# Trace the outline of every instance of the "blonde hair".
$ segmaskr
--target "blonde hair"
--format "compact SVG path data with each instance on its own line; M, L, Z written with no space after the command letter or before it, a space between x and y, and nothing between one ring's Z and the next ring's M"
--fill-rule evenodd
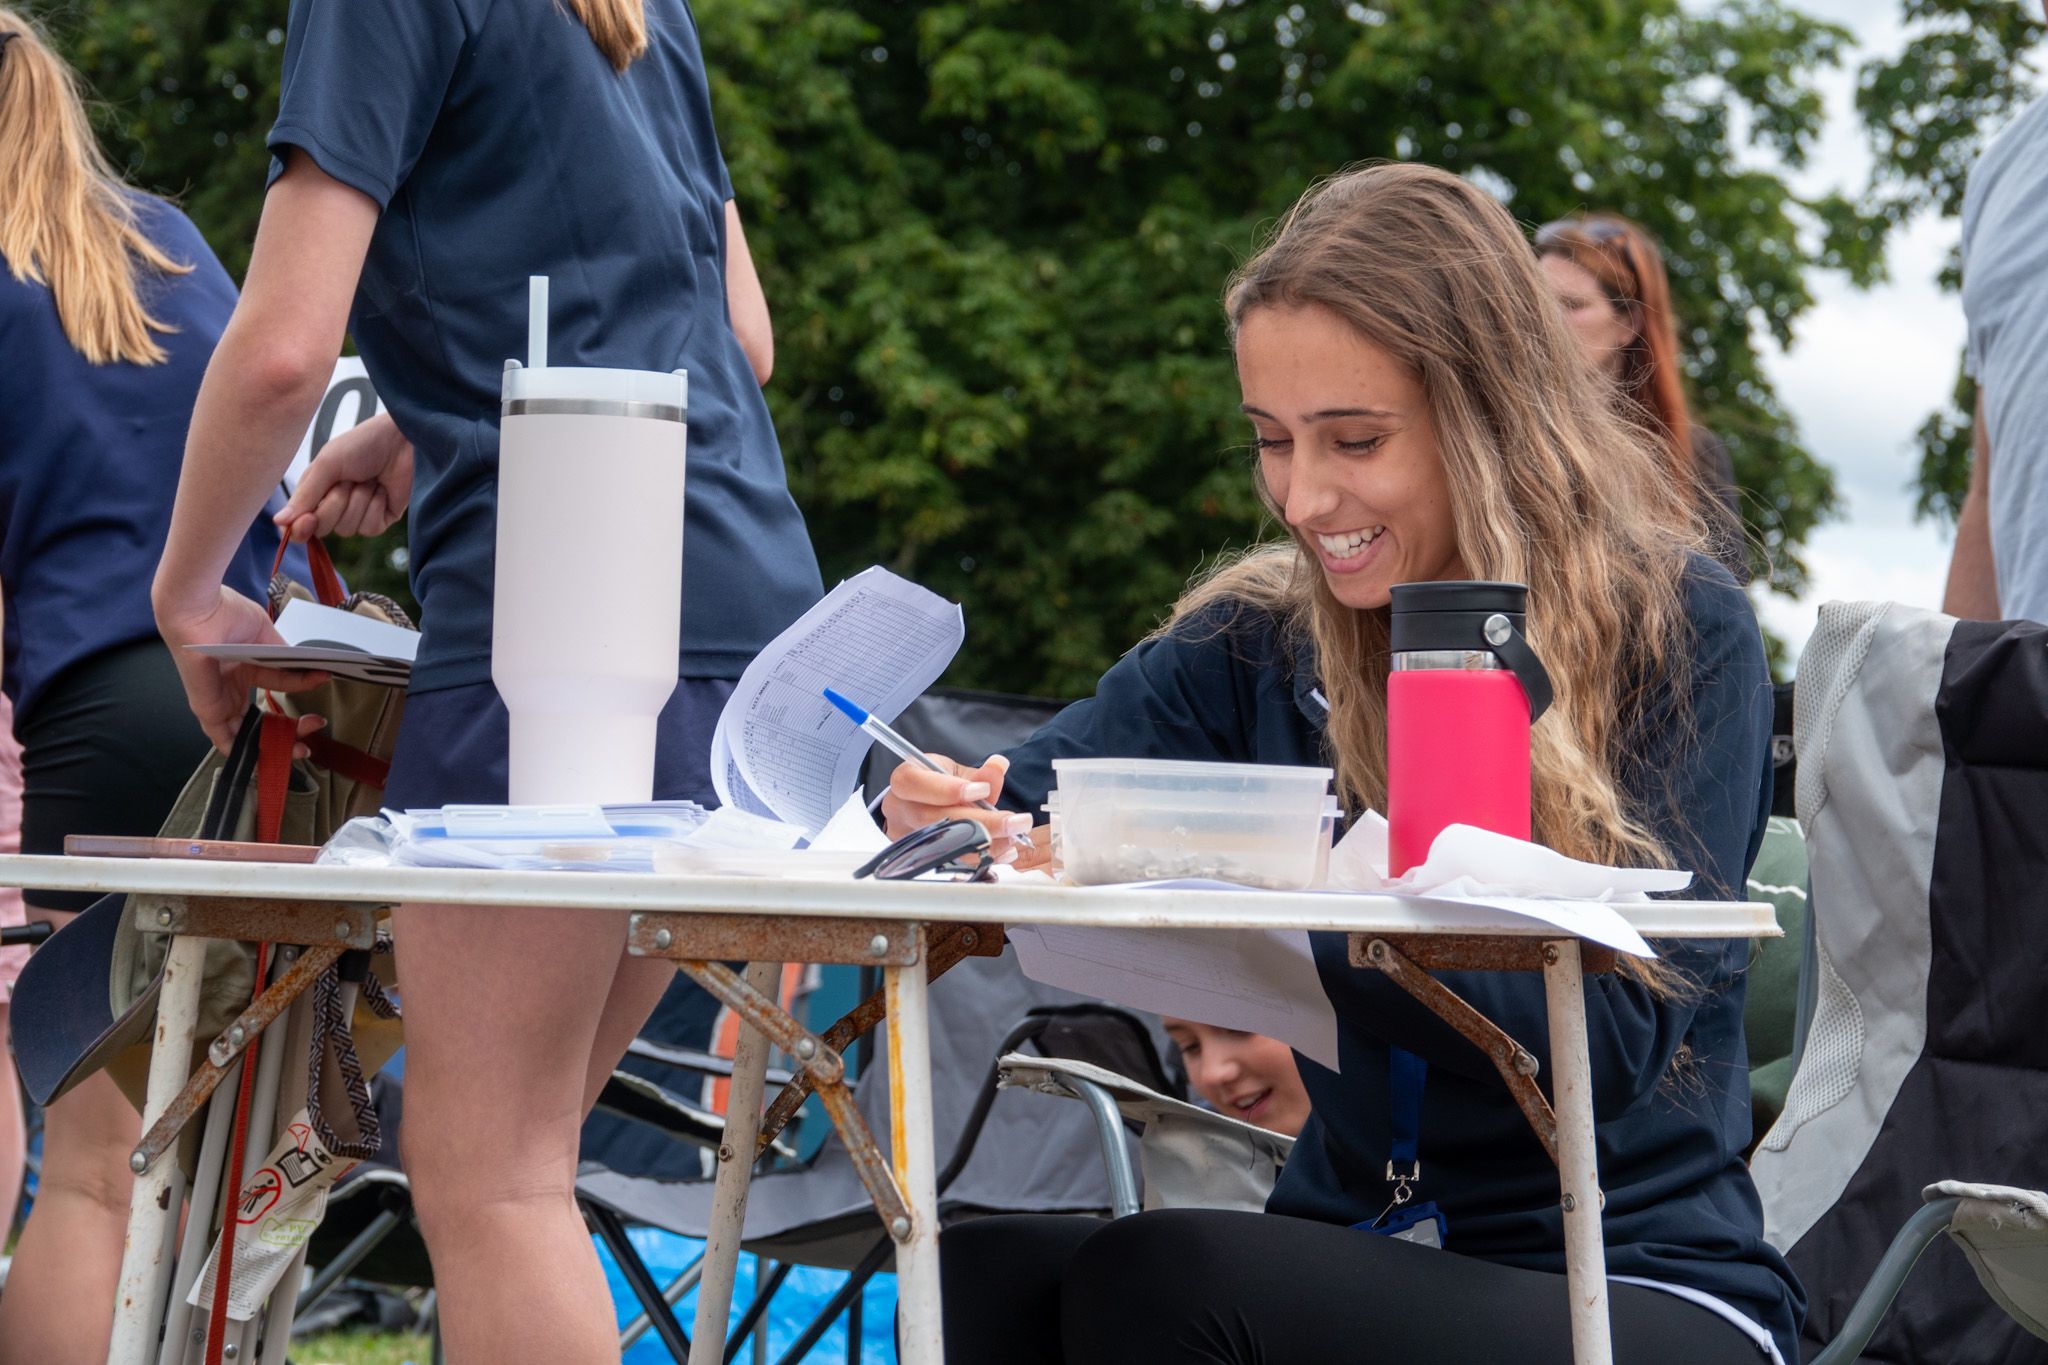
M0 45L0 186L0 255L15 280L47 285L70 344L90 363L160 364L167 355L151 333L170 334L177 329L151 316L142 303L136 278L138 265L166 275L187 274L193 266L171 259L138 228L131 190L113 170L91 133L75 77L29 20L0 6L0 34L15 35Z
M1332 311L1419 378L1445 466L1462 562L1473 577L1529 584L1528 633L1555 683L1555 708L1532 730L1532 810L1535 839L1569 855L1607 863L1669 865L1670 855L1623 795L1628 762L1626 730L1658 693L1681 707L1688 687L1681 577L1705 536L1690 501L1671 479L1653 437L1615 414L1580 355L1516 225L1501 204L1451 173L1409 163L1352 168L1310 189L1228 286L1224 303L1233 330L1255 309L1317 307ZM1348 609L1334 598L1311 550L1296 536L1291 542L1257 548L1214 569L1176 604L1175 621L1233 602L1280 617L1291 637L1312 642L1330 711L1327 731L1341 794L1352 809L1385 807L1389 611Z
M646 52L648 45L644 0L561 0L567 9L583 24L602 53L617 71L623 71Z

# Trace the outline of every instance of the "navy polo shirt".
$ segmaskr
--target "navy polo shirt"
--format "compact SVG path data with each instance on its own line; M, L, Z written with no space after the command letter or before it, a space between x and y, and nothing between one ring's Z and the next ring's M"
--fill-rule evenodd
M1805 1296L1781 1256L1764 1242L1760 1202L1741 1155L1752 1133L1742 1019L1747 942L1690 940L1657 945L1688 985L1661 997L1620 973L1587 978L1586 1001L1608 1272L1704 1291L1743 1311L1770 1333L1789 1362ZM1347 1225L1373 1220L1389 1202L1389 1045L1420 1055L1429 1063L1420 1134L1418 1198L1436 1201L1448 1218L1447 1250L1524 1268L1564 1272L1557 1172L1482 1052L1377 972L1350 967L1343 934L1311 935L1320 980L1337 1013L1341 1075L1296 1055L1314 1109L1271 1196L1269 1211ZM1224 607L1134 648L1105 674L1094 698L1071 705L1011 756L1003 804L1036 811L1050 785L1054 757L1111 756L1327 765L1313 648L1263 612ZM1625 738L1622 786L1633 811L1697 877L1687 896L1726 900L1743 887L1769 815L1770 678L1750 603L1724 568L1695 556L1684 589L1692 640L1685 696L1655 693ZM1538 1057L1547 1088L1551 1069L1544 985L1538 973L1433 973Z
M89 364L70 343L47 285L13 278L11 263L0 262L0 498L0 591L5 597L4 685L19 718L28 715L63 670L104 650L156 637L149 592L170 520L194 399L218 339L236 301L236 289L190 220L164 201L135 193L132 197L140 231L173 260L193 267L189 273L166 275L138 266L137 286L145 311L171 330L153 334L168 357L162 364ZM260 518L227 569L227 585L262 602L278 537L268 518Z
M715 134L694 18L684 0L646 0L649 51L622 73L614 71L581 24L556 0L294 0L289 17L278 119L267 140L279 155L292 147L381 207L349 322L372 382L417 451L410 525L413 585L424 615L415 692L485 682L489 675L500 391L505 359L525 357L527 277L551 277L551 364L689 372L689 415L681 676L736 677L756 652L821 595L820 577L762 396L726 311L724 203L732 196Z

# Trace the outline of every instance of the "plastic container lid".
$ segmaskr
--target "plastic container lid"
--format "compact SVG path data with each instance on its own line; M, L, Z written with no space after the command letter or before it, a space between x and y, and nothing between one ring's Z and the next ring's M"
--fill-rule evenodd
M1221 762L1111 758L1053 759L1052 764L1056 782L1061 774L1069 773L1099 782L1105 779L1112 785L1174 790L1198 785L1233 791L1262 786L1286 786L1312 782L1325 789L1334 775L1330 768Z

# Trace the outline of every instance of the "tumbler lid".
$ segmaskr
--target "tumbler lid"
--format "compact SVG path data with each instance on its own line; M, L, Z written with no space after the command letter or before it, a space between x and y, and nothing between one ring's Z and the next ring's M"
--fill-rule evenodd
M1554 692L1545 667L1524 639L1527 585L1508 582L1472 581L1435 581L1393 585L1391 592L1391 650L1395 655L1439 651L1482 651L1494 653L1520 682L1529 701L1532 722L1548 708Z
M622 416L684 423L687 418L687 374L682 370L661 372L591 367L552 366L548 363L549 281L547 276L529 277L527 361L507 360L501 383L501 416L538 415Z

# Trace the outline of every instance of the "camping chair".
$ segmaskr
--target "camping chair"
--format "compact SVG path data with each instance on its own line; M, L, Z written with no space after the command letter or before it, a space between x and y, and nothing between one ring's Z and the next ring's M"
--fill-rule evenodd
M1798 808L1809 846L1812 892L1798 1059L1782 1116L1766 1135L1752 1164L1771 1242L1785 1252L1810 1293L1803 1343L1808 1362L1953 1360L2048 1361L2048 1186L2048 1066L2038 1022L2048 1010L2048 846L2035 823L2048 798L2048 628L2035 623L1969 623L1889 603L1827 604L1802 660L1797 698ZM1930 1249L1944 1231L1962 1254Z
M1125 1217L1144 1209L1172 1207L1262 1211L1295 1140L1196 1105L1101 1066L1061 1055L1047 1060L1009 1052L998 1061L999 1085L1082 1101L1093 1119L1110 1181L1113 1217ZM1129 1145L1123 1140L1126 1124L1138 1130L1138 1164L1133 1167Z
M1170 1086L1158 1061L1165 1042L1156 1024L1025 979L1007 951L1000 957L968 957L935 983L931 992L935 1138L944 1160L939 1176L942 1222L996 1212L1108 1212L1112 1203L1094 1126L1082 1111L995 1092L995 1059L1042 1034L1077 1028L1075 1006L1117 1020L1099 1027L1121 1050L1110 1055L1100 1046L1084 1054L1125 1066L1141 1037L1154 1060L1140 1072ZM850 1281L783 1359L799 1361L841 1312L859 1311L859 1285L888 1264L890 1248L844 1146L833 1137L801 1168L773 1170L754 1180L746 1212L744 1249L777 1263L728 1334L728 1353L756 1328L791 1264L853 1271ZM577 1185L585 1209L605 1211L618 1219L702 1239L710 1226L712 1182L629 1176L586 1169ZM885 1067L865 1071L854 1087L855 1101L878 1138L885 1141L889 1107ZM662 1296L636 1293L657 1327L668 1313ZM632 1284L636 1276L625 1264L632 1248L622 1240L613 1250ZM1021 1020L1023 1029L1003 1031L1007 1021ZM1060 1049L1080 1047L1062 1037Z

